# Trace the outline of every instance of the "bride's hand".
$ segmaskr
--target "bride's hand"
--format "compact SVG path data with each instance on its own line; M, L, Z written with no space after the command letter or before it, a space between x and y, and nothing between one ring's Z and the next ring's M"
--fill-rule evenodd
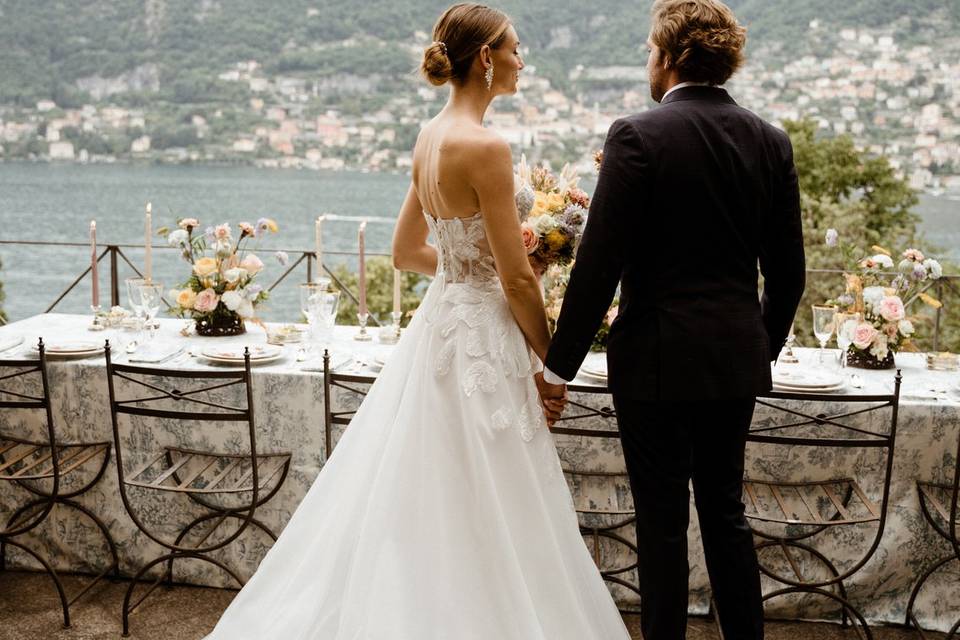
M535 374L535 380L548 426L552 426L561 416L567 403L567 392L566 385L555 385L548 382L543 378L543 374L539 372Z

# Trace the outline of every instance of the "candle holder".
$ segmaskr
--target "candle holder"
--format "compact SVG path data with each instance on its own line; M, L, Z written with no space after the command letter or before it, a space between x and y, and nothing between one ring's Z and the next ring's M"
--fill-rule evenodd
M797 357L793 352L793 348L795 340L795 336L791 331L786 340L785 345L780 355L777 360L777 364L797 364L799 361Z
M90 331L102 331L106 329L106 324L101 312L101 305L91 305L91 310L93 314L93 318L91 324L86 328Z
M354 336L354 340L361 341L368 341L372 340L372 336L367 332L366 328L369 317L369 313L358 313L359 331Z
M400 321L402 317L402 312L391 312L392 323L391 324L382 328L379 333L379 341L384 344L396 344L399 340L401 331L400 326Z

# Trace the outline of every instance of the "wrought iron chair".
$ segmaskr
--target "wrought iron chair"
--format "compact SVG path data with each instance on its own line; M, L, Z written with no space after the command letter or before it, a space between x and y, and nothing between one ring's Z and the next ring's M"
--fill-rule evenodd
M332 404L334 390L342 389L361 401L366 396L370 384L376 379L372 376L361 374L339 374L331 370L331 364L329 351L325 349L323 359L324 391L324 424L325 460L329 459L335 446L334 437L334 426L345 428L351 421L357 410L356 406L339 411L334 411Z
M958 436L957 451L954 457L954 469L952 485L944 484L917 482L917 486L922 512L933 529L949 543L950 551L946 556L936 562L924 572L912 591L908 604L905 623L908 627L913 626L923 638L927 637L924 633L914 610L917 598L922 588L929 578L943 566L953 561L960 561L960 436ZM948 631L945 640L954 640L960 631L960 618Z
M231 568L210 555L234 542L250 526L256 527L275 542L276 534L255 516L256 512L278 492L288 474L291 455L285 452L262 453L257 450L249 355L246 351L243 370L192 371L168 370L112 363L108 342L106 353L108 385L120 496L127 512L137 527L151 540L165 548L167 552L148 562L135 574L125 595L122 608L123 636L129 635L129 616L163 581L172 584L173 561L180 559L202 560L219 567L241 586L245 583ZM237 429L235 434L245 449L239 453L205 451L179 446L160 446L152 451L139 451L140 465L128 473L124 458L130 444L120 433L120 416L136 416L147 419L177 421L178 433L185 433L184 423L246 423L246 429ZM188 497L203 512L183 527L172 543L146 525L134 507L129 493L133 488ZM141 579L152 569L164 563L166 567L135 603L131 604L133 593ZM245 406L232 406L217 398L218 393L239 386L245 399ZM229 520L237 521L236 530L222 532L220 539L210 537ZM124 383L136 391L121 400L116 387Z
M746 477L744 481L745 514L758 541L755 545L762 574L785 586L763 594L763 602L789 594L811 594L828 598L841 606L841 620L845 627L851 618L860 626L854 628L862 637L873 638L862 613L850 602L844 583L865 565L878 548L885 526L890 489L892 464L898 417L901 376L898 370L895 379L893 393L888 395L839 396L827 394L769 392L757 400L757 406L769 409L773 415L768 421L758 421L756 414L747 438L747 442L784 447L879 450L883 458L883 478L878 502L870 498L867 492L854 477L836 477L814 481L795 481ZM812 543L815 536L838 527L868 526L876 528L872 542L861 557L842 570ZM876 415L889 410L889 420L879 417L888 427L875 430L854 424L849 419L868 414ZM803 554L830 572L825 576L805 576L801 565ZM782 572L765 560L765 550L779 550L785 562L779 564ZM812 412L825 405L843 405L839 411L829 414Z
M632 505L601 509L591 504L581 505L575 504L582 535L604 580L617 585L639 595L637 545L623 534L624 530L631 531L635 526L637 517ZM571 384L567 392L597 397L599 407L570 399L565 413L550 429L553 434L566 437L613 439L619 444L619 432L616 426L616 413L610 406L610 393L602 387ZM626 470L576 469L565 463L561 467L571 486L573 496L578 494L577 488L586 482L609 482L619 478L629 488L629 478ZM576 422L581 423L592 419L601 419L608 428L567 426ZM618 557L626 553L630 559L624 563L615 563L608 566L605 561L609 556ZM632 501L632 497L628 489L624 495ZM604 553L603 544L608 545L608 553ZM632 573L634 582L627 579Z
M23 434L11 435L7 426L0 422L0 481L17 485L35 497L15 509L0 531L0 570L6 569L6 547L10 546L23 551L39 563L54 582L62 608L64 628L70 627L70 607L108 574L119 577L119 565L116 545L106 525L95 513L75 500L96 485L104 474L109 462L111 448L109 442L64 442L58 438L53 420L44 344L41 338L38 345L38 359L0 360L0 410L41 411L46 422L45 437L32 439ZM92 521L102 535L110 555L110 564L101 571L91 573L95 578L71 597L67 596L63 583L52 563L44 555L21 540L21 536L35 530L49 517L56 506L72 509Z

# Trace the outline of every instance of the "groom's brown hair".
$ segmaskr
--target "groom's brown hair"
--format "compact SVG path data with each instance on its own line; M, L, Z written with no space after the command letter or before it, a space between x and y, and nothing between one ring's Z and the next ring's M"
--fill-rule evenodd
M723 85L744 62L743 50L746 40L746 29L740 25L731 9L718 0L656 0L653 6L650 39L661 51L661 56L677 69L681 81L704 82L716 85Z

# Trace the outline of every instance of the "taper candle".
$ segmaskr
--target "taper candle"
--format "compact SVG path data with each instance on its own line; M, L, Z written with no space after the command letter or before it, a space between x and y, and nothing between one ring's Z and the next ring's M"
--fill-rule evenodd
M393 312L398 314L401 310L401 274L400 270L395 268L393 271Z
M368 314L366 292L365 246L365 234L366 220L359 224L358 237L359 265L359 305L358 314L363 315Z
M96 231L96 222L91 220L89 229L91 248L91 265L92 295L91 303L92 307L99 307L99 290L98 269L97 254Z
M146 205L145 222L145 247L144 270L144 277L148 282L152 282L152 249L151 245L152 237L152 204L148 201Z
M315 249L316 253L317 269L316 279L324 278L323 262L322 222L326 219L323 214L316 219L315 226Z

